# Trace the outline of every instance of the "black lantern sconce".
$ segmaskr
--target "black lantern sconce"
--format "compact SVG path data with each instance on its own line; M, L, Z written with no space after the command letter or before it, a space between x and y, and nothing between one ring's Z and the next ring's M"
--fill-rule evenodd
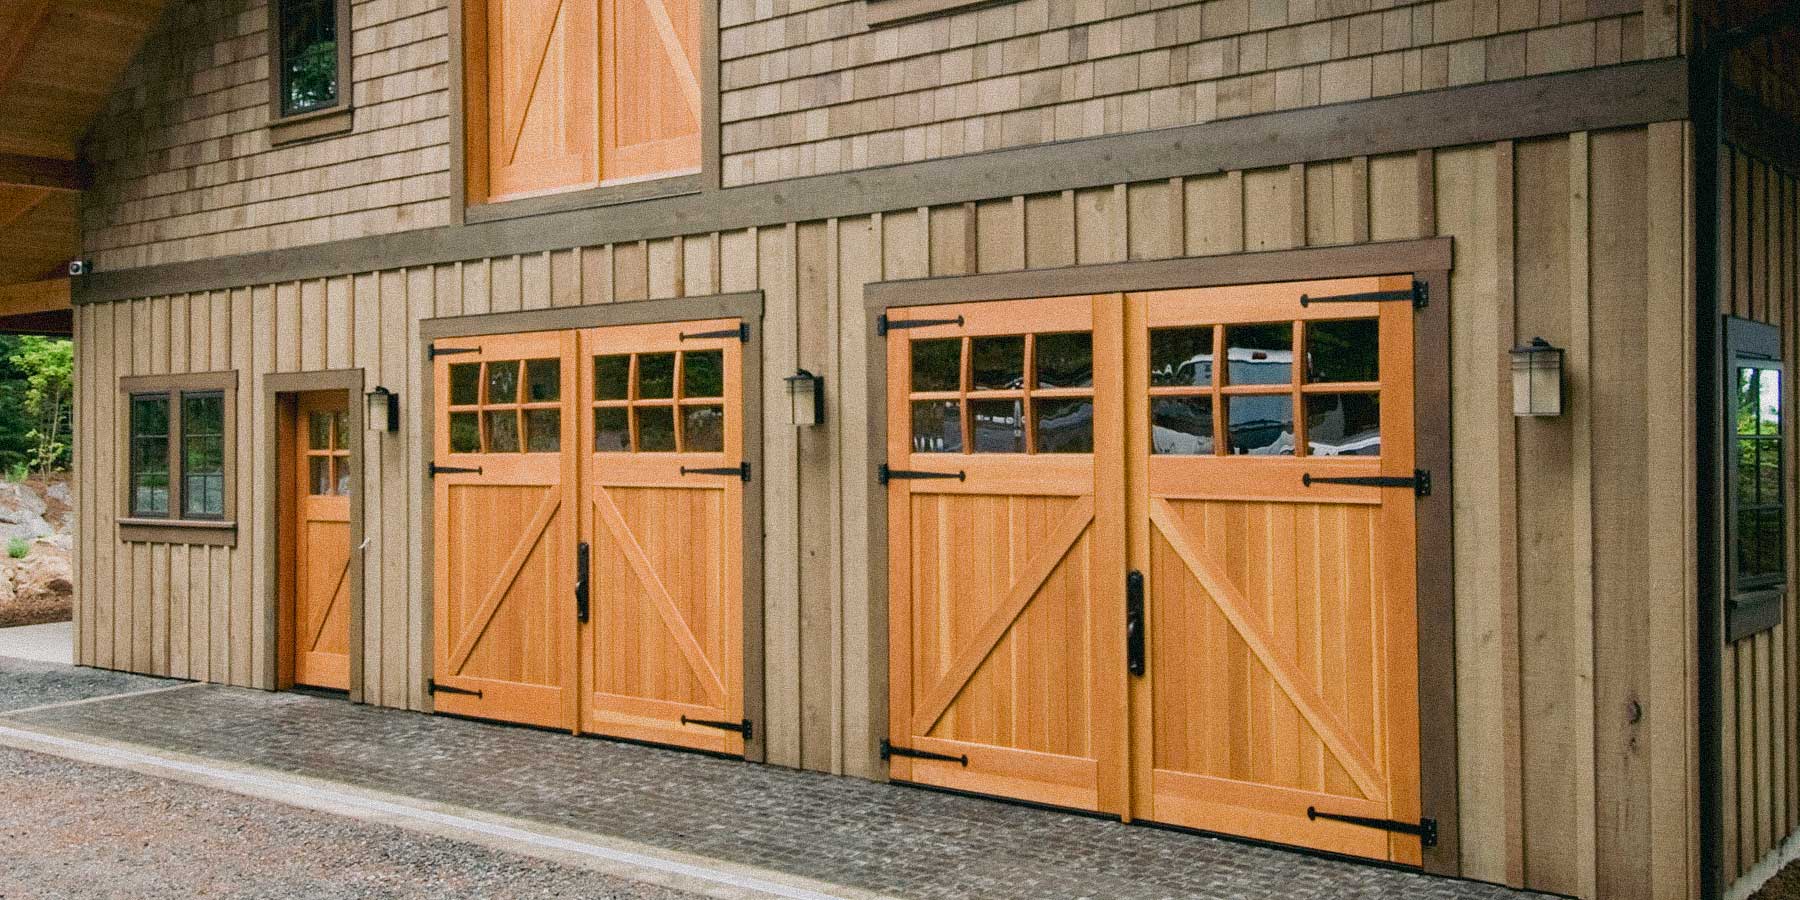
M383 386L377 386L365 394L365 427L371 432L393 432L399 429L399 410L398 395Z
M821 425L825 422L825 403L823 378L805 369L797 369L795 373L785 378L790 405L790 423L798 427Z
M1528 344L1516 347L1511 352L1511 371L1515 417L1556 417L1562 415L1565 395L1564 363L1566 351L1552 345L1540 337L1534 339Z

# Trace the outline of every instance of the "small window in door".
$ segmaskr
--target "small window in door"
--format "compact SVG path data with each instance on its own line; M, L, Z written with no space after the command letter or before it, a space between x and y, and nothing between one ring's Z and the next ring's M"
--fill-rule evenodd
M921 339L911 344L911 396L913 451L923 453L1044 454L1083 454L1093 452L1093 361L1091 332L1084 331Z
M449 372L449 451L454 454L493 453L555 453L561 450L562 360L547 358L451 364Z
M335 411L310 411L306 425L307 491L312 496L347 496L350 492L350 483L347 412L341 410Z
M726 428L724 351L712 349L598 355L592 358L594 386L592 408L594 428L593 452L605 453L724 453Z

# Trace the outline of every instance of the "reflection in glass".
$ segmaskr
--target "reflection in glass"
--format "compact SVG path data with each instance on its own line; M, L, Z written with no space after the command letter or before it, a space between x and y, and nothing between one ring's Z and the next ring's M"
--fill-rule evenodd
M347 410L340 410L333 413L332 421L333 428L331 445L333 449L346 449L349 431Z
M1781 426L1781 412L1780 371L1775 369L1765 369L1760 371L1760 402L1758 406L1760 427L1758 433L1767 436L1779 435Z
M971 427L974 435L973 452L986 453L1025 453L1023 406L1020 400L971 400L970 405Z
M1161 397L1153 399L1151 409L1152 431L1151 440L1153 453L1169 455L1210 455L1214 453L1213 400L1207 396L1192 397Z
M912 390L916 392L935 391L960 391L961 338L944 338L914 341L911 348L912 356Z
M560 359L533 359L526 363L526 402L552 402L560 399Z
M1378 395L1371 393L1313 395L1306 397L1308 454L1316 456L1376 456L1380 455L1381 433Z
M1782 480L1784 441L1781 432L1782 419L1780 369L1743 366L1738 369L1736 418L1736 532L1735 537L1738 587L1762 588L1779 582L1785 571L1785 487Z
M560 409L529 409L524 412L524 421L526 432L526 452L556 452L560 450Z
M1307 379L1310 383L1343 382L1374 382L1379 380L1379 328L1377 319L1357 319L1353 320L1319 321L1309 322L1306 327Z
M165 395L133 397L131 404L131 467L132 487L131 510L134 515L165 516L169 513L170 474L169 469L169 397Z
M329 495L332 491L332 486L330 474L330 458L321 456L308 457L309 472L308 485L308 491L310 495L319 496Z
M1036 388L1067 388L1090 387L1093 383L1092 336L1088 331L1037 335L1035 339L1035 362L1037 370Z
M685 452L722 452L724 448L724 412L722 406L714 405L688 406L683 408L683 447Z
M1181 386L1211 386L1213 379L1213 328L1209 327L1157 329L1150 332L1150 377L1152 386L1166 387Z
M1235 455L1292 456L1294 452L1294 424L1291 396L1276 396L1234 396L1226 399L1229 435L1229 452Z
M672 408L667 406L634 408L634 414L637 420L638 440L637 449L641 452L671 452L676 449L674 429L674 413Z
M480 453L481 448L478 419L478 414L474 412L452 412L449 418L449 437L450 453Z
M308 414L308 449L317 450L329 449L331 445L331 435L332 413L323 411L316 411Z
M480 370L481 366L477 362L450 365L450 405L465 406L479 404Z
M1226 351L1228 363L1228 383L1233 385L1278 384L1290 383L1292 379L1292 335L1293 327L1291 323L1229 326L1226 331Z
M488 363L486 404L509 404L517 401L519 372L517 361Z
M223 516L224 498L224 467L223 394L214 392L196 394L184 394L181 442L183 479L182 511L184 516L201 517Z
M280 0L279 56L280 102L282 116L327 108L336 104L339 93L339 64L337 8L333 0Z
M621 400L629 398L630 356L622 354L594 357L595 398L599 400Z
M1093 452L1093 402L1087 398L1034 398L1032 402L1035 430L1036 452L1044 454L1057 453L1076 454Z
M683 353L683 389L685 397L723 397L723 350L708 350Z
M593 449L597 452L629 452L631 448L627 409L621 407L606 407L594 409L595 433Z
M674 375L674 353L658 353L656 354L643 354L638 357L638 398L664 399L673 397Z
M511 410L485 412L485 418L487 433L487 453L510 453L520 451L517 414Z
M912 448L914 452L962 452L963 446L959 403L954 401L925 401L912 403Z
M346 497L350 492L350 475L348 461L346 457L334 457L333 469L335 474L336 494Z
M971 373L971 390L1004 390L1021 388L1024 383L1024 354L1025 338L1021 336L974 337L970 343Z

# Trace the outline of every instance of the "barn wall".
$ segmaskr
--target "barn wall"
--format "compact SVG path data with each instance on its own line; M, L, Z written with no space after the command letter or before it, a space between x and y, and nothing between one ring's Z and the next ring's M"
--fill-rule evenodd
M1782 625L1725 646L1721 667L1723 702L1721 706L1724 872L1727 881L1738 879L1800 826L1800 704L1800 646L1795 645L1800 604L1791 585L1800 584L1794 511L1789 508L1788 591ZM1776 168L1729 147L1724 154L1726 208L1722 213L1721 241L1723 252L1721 307L1730 314L1778 325L1783 332L1783 356L1791 364L1800 345L1800 224L1800 176ZM1789 484L1800 460L1793 450L1795 432L1791 414L1787 426ZM1789 381L1790 411L1794 393Z
M780 764L861 776L880 774L871 750L885 688L869 678L886 600L868 596L868 480L878 452L867 444L864 284L881 280L1442 236L1455 238L1451 305L1461 866L1467 876L1589 896L1679 898L1692 893L1692 664L1691 572L1685 197L1687 138L1682 122L1628 129L1220 174L286 283L78 307L81 433L106 436L118 429L117 379L124 374L234 368L243 373L238 400L237 471L250 474L268 452L260 373L360 367L407 398L421 395L418 323L424 317L763 290L765 558L767 758ZM110 516L123 469L106 440L77 441L87 490L81 494L79 660L92 665L269 688L263 555L272 547L270 486L240 475L236 549L117 543ZM367 531L363 690L370 703L422 709L429 528L421 521L424 410L406 402L401 433L365 436ZM1537 335L1570 348L1571 411L1555 421L1513 419L1506 350ZM827 425L800 433L785 424L781 376L801 366L823 374L831 391Z

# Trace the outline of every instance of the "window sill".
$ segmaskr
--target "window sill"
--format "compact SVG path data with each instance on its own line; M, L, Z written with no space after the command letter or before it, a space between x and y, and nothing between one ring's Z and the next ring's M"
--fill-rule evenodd
M613 206L680 195L699 193L702 185L700 172L694 172L659 178L635 181L544 195L472 205L465 210L465 222L470 224L527 217L559 212Z
M288 116L272 121L269 126L269 139L272 147L308 141L350 132L353 128L353 107L341 106L332 108Z
M173 520L138 518L119 518L116 522L119 540L125 542L178 544L235 547L237 542L237 527L235 522L222 520Z
M951 14L1011 0L865 0L864 22L867 27L873 28L902 23L924 18Z
M1785 588L1777 587L1744 592L1726 602L1726 636L1728 642L1736 642L1774 627L1782 622L1785 597Z

